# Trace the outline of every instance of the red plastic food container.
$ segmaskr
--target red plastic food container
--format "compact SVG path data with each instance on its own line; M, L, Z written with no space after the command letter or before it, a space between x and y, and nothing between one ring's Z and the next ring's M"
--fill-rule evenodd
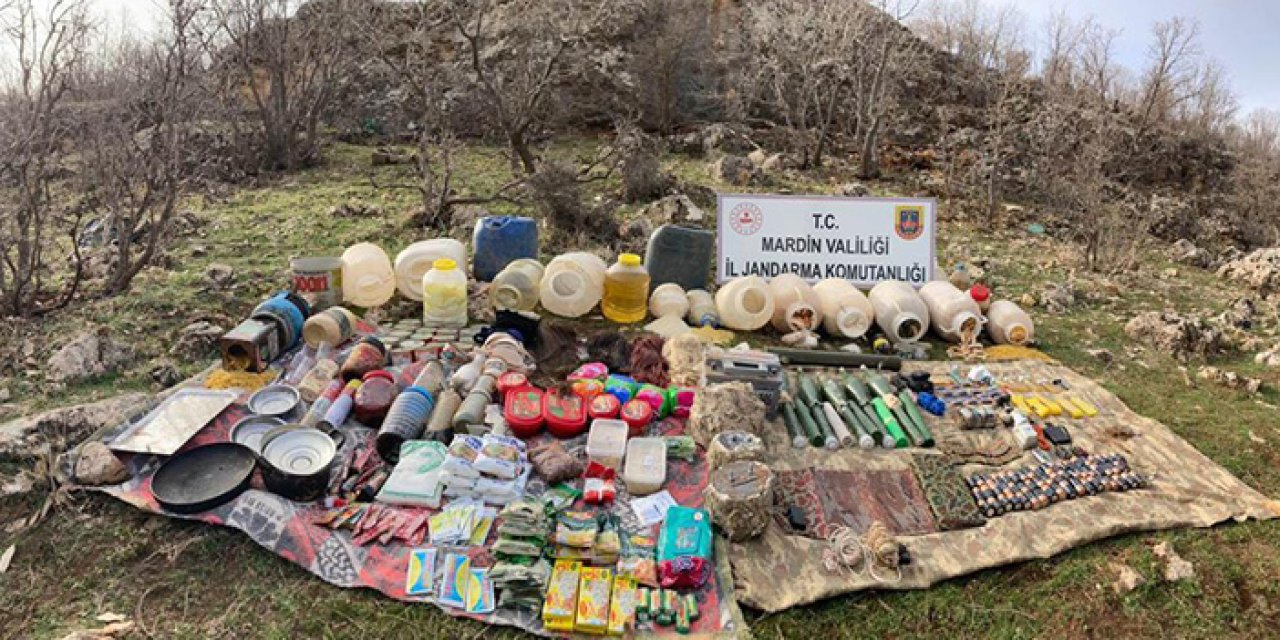
M616 418L620 412L621 404L615 395L605 393L597 396L591 399L588 409L589 416L593 419L600 418Z
M629 428L629 435L635 437L643 435L645 428L652 422L654 415L653 407L647 401L634 399L621 406L620 418L625 421Z
M542 403L542 414L546 424L548 432L559 438L572 438L584 432L587 425L587 417L586 402L579 396L572 394L562 395L552 392L543 394Z
M544 394L542 390L531 386L527 386L509 390L505 396L503 414L509 429L517 437L525 439L535 436L541 431L544 423L542 409Z
M505 396L508 391L522 387L529 386L527 378L524 374L517 372L507 372L498 377L496 381L496 389L501 396Z

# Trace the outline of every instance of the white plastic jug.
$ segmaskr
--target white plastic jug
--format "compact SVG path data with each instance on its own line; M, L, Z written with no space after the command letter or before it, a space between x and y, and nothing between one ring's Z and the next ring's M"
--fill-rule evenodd
M396 289L395 274L390 260L385 252L375 244L365 242L356 244L346 249L342 255L342 284L344 301L358 307L370 308L379 306L390 300Z
M947 280L935 280L922 286L919 293L929 310L929 315L932 327L939 336L951 342L961 342L964 334L968 333L976 338L981 329L982 317L977 301Z
M603 259L586 252L572 252L555 257L546 267L539 289L541 304L549 312L564 317L579 317L591 311L600 301L603 295L605 275L607 266Z
M489 300L494 308L500 310L531 311L538 305L540 284L545 272L544 266L535 259L523 258L509 263L491 282Z
M988 321L987 329L993 340L999 344L1026 345L1034 340L1034 325L1030 315L1016 304L1007 300L1000 300L991 303L987 316Z
M812 288L820 299L823 318L823 327L831 336L853 339L860 337L868 331L875 317L875 313L871 303L866 296L849 281L838 278L829 278L816 283Z
M399 253L395 261L395 269L398 291L407 298L420 301L422 297L422 278L432 267L435 260L442 258L450 258L464 274L467 261L466 247L460 242L450 238L437 238L413 243Z
M708 291L701 289L695 289L687 292L686 296L689 304L687 319L688 323L695 326L719 326L720 322L718 310L713 297Z
M873 307L877 324L893 342L914 342L922 338L929 325L929 309L913 287L904 281L889 280L881 282L871 289L868 298Z
M654 318L660 318L671 315L682 319L689 311L690 303L686 293L680 285L672 281L658 286L651 292L649 300L649 311Z
M451 258L440 258L435 261L432 267L422 278L423 323L427 326L438 327L461 327L467 325L467 307L468 303L467 276Z
M715 301L722 325L735 330L752 331L757 330L769 323L774 313L774 304L773 297L765 280L757 276L743 276L727 283L717 291Z
M774 303L774 311L772 315L772 325L778 331L784 333L806 330L815 330L821 325L822 319L821 302L811 286L800 277L792 273L782 273L770 280L769 287Z

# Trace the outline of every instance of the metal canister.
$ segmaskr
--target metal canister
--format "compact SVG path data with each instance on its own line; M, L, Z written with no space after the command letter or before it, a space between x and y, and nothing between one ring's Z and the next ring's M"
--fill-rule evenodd
M299 501L312 501L324 496L330 480L330 471L337 454L337 445L331 437L320 430L299 425L283 425L265 434L262 439L263 480L268 490L289 499Z
M253 414L278 417L285 421L291 421L299 416L301 405L300 393L293 387L281 384L272 384L260 389L249 398L247 407Z

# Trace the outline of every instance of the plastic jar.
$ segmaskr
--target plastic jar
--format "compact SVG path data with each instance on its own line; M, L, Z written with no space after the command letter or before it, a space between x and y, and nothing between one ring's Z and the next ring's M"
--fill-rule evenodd
M1007 300L1000 300L991 303L987 316L988 320L987 329L993 340L999 344L1026 345L1034 340L1034 324L1030 315L1016 304Z
M355 394L352 413L356 420L369 427L374 428L380 427L391 405L398 394L398 388L391 373L385 370L379 369L365 374L362 379L363 383Z
M565 317L580 317L593 309L603 296L605 276L607 266L600 257L584 252L573 252L556 257L546 266L539 290L540 303L548 312Z
M808 283L794 273L783 273L771 279L768 285L774 301L774 309L771 322L774 328L781 333L806 330L816 330L822 323L821 301Z
M313 402L323 392L339 373L339 366L334 360L326 358L318 360L296 386L302 399L308 402Z
M421 279L424 326L463 327L467 322L467 278L453 259L443 258L435 261L432 267Z
M303 339L307 345L318 348L321 344L340 345L353 335L359 318L352 312L343 307L332 307L307 319L303 326L302 333Z
M639 255L626 253L619 255L617 262L606 271L603 298L601 304L603 315L611 321L623 324L628 324L642 321L646 318L650 279Z
M375 244L365 242L354 245L346 249L342 255L342 275L343 301L356 306L367 308L380 306L390 300L396 289L395 274L390 260L385 252Z
M708 291L701 289L695 289L687 292L686 297L689 304L689 310L686 318L688 323L695 326L707 326L716 327L720 325L720 319L714 298Z
M923 337L929 325L929 309L911 285L904 281L882 281L870 290L868 297L875 311L876 323L893 342L916 342Z
M966 333L976 338L981 330L982 318L978 303L966 293L947 281L937 280L924 284L918 292L928 308L931 324L935 332L943 338L952 342L960 342Z
M495 277L490 287L489 299L492 306L499 310L531 311L539 304L540 284L546 269L536 260L525 258L511 262Z
M348 355L341 368L340 372L343 379L348 381L361 379L368 372L380 369L385 365L387 351L382 342L373 336L367 336L359 341Z
M689 312L690 305L688 297L682 287L675 283L666 283L655 287L649 297L649 311L653 317L660 318L670 315L682 318Z
M833 336L852 339L863 336L869 329L875 317L874 308L866 296L851 283L846 280L838 278L828 278L817 283L812 287L822 304L823 326L827 333Z
M467 264L466 247L460 242L450 238L437 238L413 243L400 252L396 258L394 267L397 288L401 295L409 299L418 301L422 300L422 278L432 267L435 261L442 258L452 259L459 267Z
M757 330L769 323L774 313L774 303L772 295L766 282L758 276L745 276L728 282L716 292L715 299L720 321L725 327L736 330L749 331Z

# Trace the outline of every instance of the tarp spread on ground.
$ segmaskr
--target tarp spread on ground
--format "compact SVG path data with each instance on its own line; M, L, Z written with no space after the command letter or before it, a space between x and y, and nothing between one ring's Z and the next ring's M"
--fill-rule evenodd
M263 490L260 478L255 477L252 488L229 502L209 511L189 516L167 513L156 501L150 490L151 479L163 459L153 456L131 456L127 461L133 479L121 485L101 488L105 492L140 509L174 517L193 519L241 530L260 545L334 585L346 588L373 588L390 597L409 602L433 602L431 597L406 595L406 572L415 547L397 543L356 545L350 530L334 530L312 522L323 509L315 505L297 503ZM734 598L724 545L717 542L716 569L701 592L701 617L692 623L690 631L708 637L736 637L746 628ZM709 472L705 456L699 454L693 462L670 460L665 488L683 506L701 506ZM490 614L468 614L459 609L440 606L447 613L488 623L514 626L536 633L545 634L539 612L498 609ZM249 414L240 403L227 409L189 441L181 451L230 440L229 431L236 421ZM373 445L374 430L349 426L342 428L345 436L341 457L347 461ZM618 484L618 495L611 508L626 529L640 529L623 483ZM494 560L485 546L441 550L466 552L478 566L490 566ZM683 421L672 419L651 426L654 435L680 435L683 431ZM525 493L538 496L547 487L535 477L530 480ZM586 435L564 442L567 450L582 452ZM444 565L438 561L433 584L439 585L443 579ZM677 634L674 627L655 627L656 634ZM488 539L498 529L495 522ZM412 380L416 369L405 377Z
M919 589L946 579L989 568L1035 558L1045 558L1080 545L1122 533L1185 527L1204 527L1232 519L1280 517L1280 505L1246 485L1159 423L1136 414L1101 386L1063 367L1042 362L1025 361L987 365L998 380L1060 380L1099 409L1098 417L1068 421L1073 439L1092 454L1122 453L1133 469L1152 478L1150 487L1132 492L1107 493L1061 502L1041 510L1012 513L989 519L980 527L942 531L911 464L911 453L902 450L865 452L852 449L833 452L792 448L781 428L768 433L769 464L778 474L780 499L805 507L811 527L799 535L782 521L772 523L763 536L747 542L728 544L738 601L743 605L772 612L867 588ZM877 580L867 572L829 572L822 562L829 525L842 524L861 532L873 519L883 522L910 550L914 562L886 580ZM937 439L968 439L977 450L983 448L981 432L963 432L939 421L929 422ZM907 366L943 376L956 363L924 363ZM993 468L970 463L962 467L965 476ZM1034 463L1029 454L1020 464Z
M776 500L780 507L796 506L805 513L806 529L795 531L782 508L761 537L741 544L717 540L715 556L717 571L706 591L708 602L692 630L711 636L737 636L746 630L737 603L767 611L777 611L845 593L871 588L916 589L978 570L1051 555L1099 539L1127 532L1211 525L1231 519L1280 517L1280 505L1241 482L1159 423L1137 415L1095 383L1063 367L1039 361L987 364L998 380L1059 381L1099 409L1098 417L1070 421L1072 438L1090 454L1122 453L1134 470L1152 478L1149 488L1123 493L1107 493L1065 501L1037 511L1018 512L991 518L979 527L953 529L974 517L973 502L955 498L955 482L931 477L954 470L939 451L962 456L966 448L1018 466L1034 463L1032 456L994 446L995 432L962 431L930 416L929 422L940 443L939 450L829 450L792 447L781 424L776 421L765 434L766 462L777 474ZM298 504L254 488L227 504L192 518L240 529L264 547L337 586L374 588L393 598L409 601L427 600L406 595L406 572L412 547L396 544L354 545L350 531L334 531L311 522L317 508ZM825 538L839 525L863 532L873 522L881 522L907 546L914 561L892 576L824 566ZM682 505L700 505L709 474L704 451L691 463L672 461L666 487ZM149 492L149 481L159 461L153 456L136 456L129 460L135 479L104 491L142 509L164 514ZM197 434L186 448L227 440L228 429L245 411L237 403ZM544 632L537 612L515 613L501 609L492 614L468 616L485 622L512 625L538 633ZM343 452L347 457L370 445L372 431L348 426ZM943 376L956 363L913 363L906 366ZM621 518L635 520L621 485L614 510ZM670 434L683 430L681 421L670 420L651 428ZM975 463L958 467L964 475L993 469ZM485 547L473 547L468 553L483 560ZM545 490L537 480L530 480L529 493ZM455 608L441 607L452 615L466 615ZM568 444L580 449L582 437ZM669 626L657 632L675 633Z

